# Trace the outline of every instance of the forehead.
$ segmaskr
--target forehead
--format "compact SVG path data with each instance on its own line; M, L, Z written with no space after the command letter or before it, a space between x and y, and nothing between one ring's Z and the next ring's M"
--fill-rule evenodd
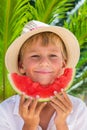
M63 42L59 36L51 32L42 32L44 33L40 33L33 36L26 40L22 46L19 52L19 56L18 56L20 60L20 56L21 58L27 50L28 51L32 50L32 52L39 49L41 51L43 48L44 46L44 53L46 48L47 49L49 50L47 51L51 50L55 52L57 50L58 52L59 48L61 52L65 54L62 55L66 55L64 57L67 55L66 48Z
M48 46L50 44L57 45L58 47L59 43L62 43L62 41L59 37L59 36L53 33L49 32L42 32L44 33L40 33L33 36L26 40L24 44L23 44L21 48L22 50L28 47L29 45L29 47L33 46L37 46L37 44L40 45L44 46Z
M40 41L39 40L34 43L34 41L31 46L26 47L25 51L23 52L40 52L44 51L44 54L46 51L53 52L58 52L60 49L60 45L57 46L54 44L49 43L48 45L42 45Z

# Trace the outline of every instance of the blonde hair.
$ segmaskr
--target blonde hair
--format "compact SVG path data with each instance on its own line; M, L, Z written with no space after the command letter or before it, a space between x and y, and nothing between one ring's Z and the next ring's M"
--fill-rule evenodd
M43 33L39 33L34 35L26 40L20 49L18 58L18 62L21 61L21 60L26 49L27 48L31 46L32 46L32 44L33 42L39 40L37 39L41 38L41 45L44 46L48 46L48 44L53 44L57 46L60 45L61 52L64 60L67 61L67 53L66 48L63 41L62 40L59 36L54 33L50 32L41 32Z

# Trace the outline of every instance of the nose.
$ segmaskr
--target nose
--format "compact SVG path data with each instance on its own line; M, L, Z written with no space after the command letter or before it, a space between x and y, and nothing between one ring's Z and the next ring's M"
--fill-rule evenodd
M49 66L50 62L48 57L42 57L40 61L40 66Z

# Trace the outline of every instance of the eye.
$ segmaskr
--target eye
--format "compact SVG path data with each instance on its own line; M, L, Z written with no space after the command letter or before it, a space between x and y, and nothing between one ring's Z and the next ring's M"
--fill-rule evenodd
M50 54L50 57L52 58L56 58L59 57L55 54Z
M50 60L58 60L58 55L56 54L50 54L49 56Z
M32 55L31 58L36 59L40 58L40 56L38 55Z

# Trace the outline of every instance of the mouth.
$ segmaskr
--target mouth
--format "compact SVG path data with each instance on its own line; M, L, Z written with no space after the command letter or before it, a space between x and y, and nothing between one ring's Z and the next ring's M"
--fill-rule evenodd
M51 74L53 72L51 71L35 71L36 73L43 74Z

